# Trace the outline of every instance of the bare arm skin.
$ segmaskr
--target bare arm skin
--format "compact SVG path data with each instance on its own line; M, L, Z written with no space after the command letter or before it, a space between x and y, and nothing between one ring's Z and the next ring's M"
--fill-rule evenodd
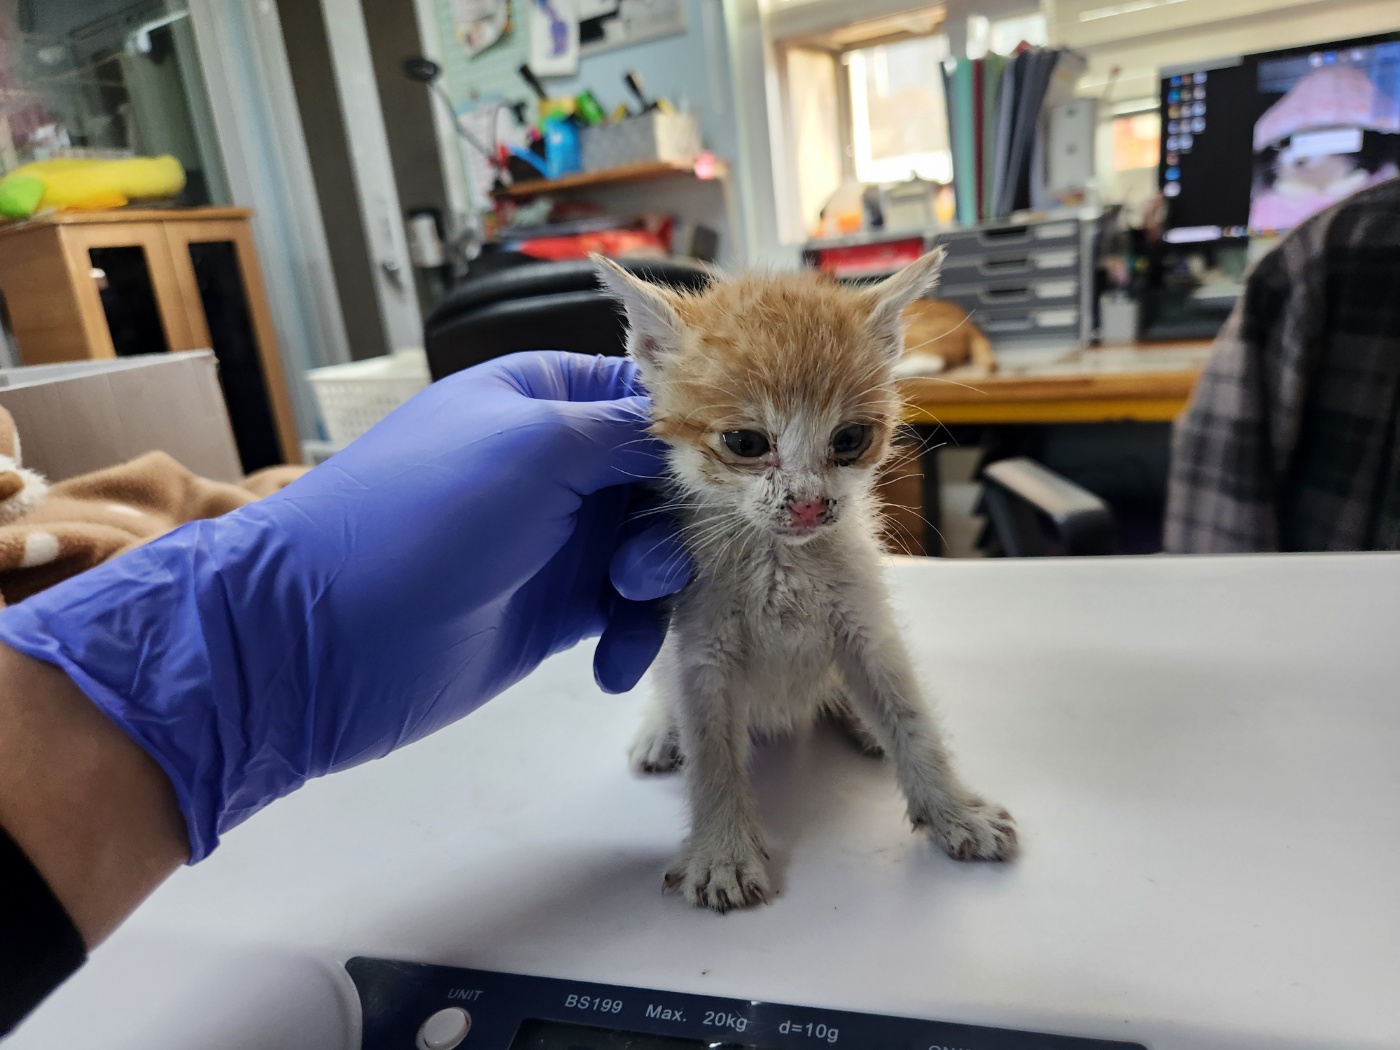
M109 936L134 909L188 858L186 830L171 786L162 769L118 728L62 672L0 644L0 822L40 872L71 917L89 951Z

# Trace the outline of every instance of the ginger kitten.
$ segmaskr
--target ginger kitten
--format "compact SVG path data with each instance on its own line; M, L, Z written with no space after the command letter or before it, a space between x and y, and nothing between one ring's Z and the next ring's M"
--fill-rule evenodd
M898 417L893 372L903 350L903 310L935 283L942 253L934 251L876 287L854 291L810 273L719 280L701 293L683 294L652 285L595 256L602 283L626 307L629 349L653 398L654 433L670 446L670 497L695 565L692 583L675 599L671 631L654 670L658 691L630 757L635 768L653 772L685 766L691 822L690 835L664 882L694 904L721 911L766 902L772 894L765 849L746 770L752 740L792 732L824 716L843 722L868 746L890 755L913 822L956 859L1008 860L1017 852L1015 826L1006 811L983 801L959 781L890 613L872 489Z
M967 365L987 373L997 372L998 365L991 342L965 311L954 302L921 297L904 310L905 332L905 352L896 369L898 377L934 374Z

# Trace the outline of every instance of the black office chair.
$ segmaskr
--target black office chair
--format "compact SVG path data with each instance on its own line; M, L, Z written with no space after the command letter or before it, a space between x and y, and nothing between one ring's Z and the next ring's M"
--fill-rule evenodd
M616 356L625 353L623 318L615 301L602 290L590 261L528 262L462 282L432 312L425 325L425 347L433 380L494 358L518 351L547 349ZM698 290L709 283L712 272L699 264L680 260L637 260L618 260L629 272L662 285L687 290Z
M1116 522L1112 510L1105 500L1028 457L1012 457L987 464L981 472L982 491L978 508L987 520L978 544L988 556L1033 557L1052 555L1084 556L1113 554L1116 550Z

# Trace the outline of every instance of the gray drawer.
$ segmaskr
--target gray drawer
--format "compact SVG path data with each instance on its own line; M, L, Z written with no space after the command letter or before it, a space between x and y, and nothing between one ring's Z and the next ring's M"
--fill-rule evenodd
M1020 225L993 226L937 233L935 243L945 246L951 256L973 253L982 254L1013 249L1040 249L1053 246L1078 247L1080 240L1080 221L1074 217Z
M1016 250L1000 250L989 252L950 253L943 264L943 284L973 283L988 280L1035 279L1046 277L1078 277L1080 264L1080 252L1079 245L1048 247L1038 246Z
M1077 343L1081 341L1083 313L1077 305L1061 306L1037 306L979 308L971 311L972 319L996 346L1019 342L1054 342Z
M952 301L968 310L989 307L1008 307L1012 306L1035 307L1060 305L1080 306L1080 284L1077 276L1027 281L1002 281L941 284L936 293L939 298Z

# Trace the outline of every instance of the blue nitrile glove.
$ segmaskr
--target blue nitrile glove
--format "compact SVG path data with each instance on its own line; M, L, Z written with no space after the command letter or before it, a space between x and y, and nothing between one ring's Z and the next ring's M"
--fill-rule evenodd
M602 687L618 692L633 686L655 656L666 630L656 600L684 586L690 568L667 523L642 509L643 480L662 470L661 447L646 435L648 400L637 395L634 366L624 360L539 352L504 358L439 381L360 440L283 491L218 519L196 522L0 613L0 641L60 668L166 770L186 820L193 862L209 854L223 832L308 779L380 756L449 724L527 674L546 657L600 632L594 672Z

